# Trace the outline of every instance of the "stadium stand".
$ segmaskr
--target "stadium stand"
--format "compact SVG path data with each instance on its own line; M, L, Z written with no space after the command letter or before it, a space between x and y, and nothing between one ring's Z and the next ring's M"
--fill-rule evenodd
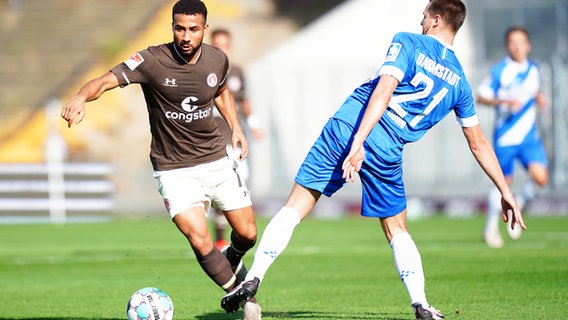
M0 80L0 122L4 136L14 123L13 117L20 113L28 114L40 107L50 96L57 96L60 91L74 81L81 72L87 69L99 59L111 56L119 51L125 38L130 34L143 27L148 19L164 1L144 1L122 0L100 0L96 1L80 0L16 0L0 2L0 43L2 43L0 66L2 73ZM26 116L19 116L18 120L24 120ZM129 19L124 18L126 11Z

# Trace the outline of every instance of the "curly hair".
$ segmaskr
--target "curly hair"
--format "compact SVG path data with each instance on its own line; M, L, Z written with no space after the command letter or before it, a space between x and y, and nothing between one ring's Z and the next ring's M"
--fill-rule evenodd
M200 0L180 0L175 3L172 9L172 21L175 14L183 14L190 15L199 14L203 15L206 22L207 18L207 9L204 3Z

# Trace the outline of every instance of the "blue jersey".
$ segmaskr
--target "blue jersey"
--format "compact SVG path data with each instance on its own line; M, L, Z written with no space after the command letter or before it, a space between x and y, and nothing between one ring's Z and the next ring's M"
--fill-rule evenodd
M496 106L497 114L495 125L494 142L496 147L516 146L522 144L527 139L538 139L538 134L536 126L537 118L537 112L535 104L536 96L539 91L540 77L537 65L532 60L527 60L521 63L516 62L508 56L492 67L488 76L479 87L478 92L479 96L487 99L512 100L517 100L521 105L520 110L516 111L511 110L509 106L504 104Z
M379 122L391 136L394 141L398 141L402 144L419 140L429 129L445 117L450 111L454 110L458 124L462 126L473 126L479 123L474 107L472 93L462 68L451 47L432 36L409 33L398 33L394 37L383 65L379 69L376 75L356 89L339 110L335 113L334 118L339 119L357 127L373 92L381 76L386 75L392 76L399 81L387 109Z

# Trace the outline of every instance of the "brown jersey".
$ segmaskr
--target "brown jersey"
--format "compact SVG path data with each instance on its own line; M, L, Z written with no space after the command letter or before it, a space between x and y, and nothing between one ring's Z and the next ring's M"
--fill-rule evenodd
M227 57L220 49L202 43L200 56L195 64L188 64L177 54L174 43L169 43L150 47L134 54L126 61L115 66L111 71L116 76L121 87L137 82L141 85L147 105L152 139L151 144L150 157L154 170L161 171L193 166L214 161L226 156L225 147L213 117L214 99L219 88L225 85L229 65Z

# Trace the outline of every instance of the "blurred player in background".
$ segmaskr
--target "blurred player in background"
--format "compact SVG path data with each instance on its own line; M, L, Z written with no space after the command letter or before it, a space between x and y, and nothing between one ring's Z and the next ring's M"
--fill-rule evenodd
M221 300L221 305L227 312L234 312L244 302L253 297L270 266L286 247L296 226L308 215L322 194L330 197L348 181L354 181L355 172L359 172L363 190L361 215L379 219L385 236L393 250L396 269L408 292L411 306L417 319L444 319L443 315L428 303L425 292L425 281L420 254L407 228L405 191L402 174L403 148L405 144L419 140L429 129L453 111L474 157L501 193L504 219L508 210L513 211L512 220L525 228L518 206L503 175L493 149L480 128L470 87L452 48L455 35L463 23L466 15L465 4L459 0L432 0L426 7L421 25L423 34L399 33L395 35L383 64L374 77L356 89L327 123L297 173L294 186L285 204L269 223L256 250L252 267L243 282Z
M229 68L227 78L227 87L232 94L235 100L239 114L246 124L245 133L250 133L254 140L259 140L263 138L263 133L260 127L260 121L258 116L253 113L249 100L246 95L244 74L241 68L237 65L231 62ZM240 149L233 150L231 139L231 130L227 122L219 112L214 112L214 117L219 129L224 142L227 146L227 152L236 162L238 171L241 178L247 183L250 179L250 172L247 160L239 160ZM232 38L230 32L225 29L216 29L211 32L211 44L220 49L231 59L232 50ZM221 249L228 245L228 241L224 238L228 222L220 209L215 207L211 209L215 212L214 217L216 246Z
M539 110L544 110L546 103L540 89L540 72L534 61L527 58L531 48L528 31L521 27L512 27L505 32L505 41L508 55L492 67L489 74L479 87L477 101L483 104L495 107L496 111L496 117L493 140L495 152L508 184L511 185L515 164L515 159L519 160L527 171L530 179L525 182L516 198L521 208L536 196L538 188L545 186L548 182L547 158L544 147L539 137L537 125L537 114ZM498 224L500 209L500 195L497 189L493 188L489 193L486 220L483 233L483 237L487 245L494 248L502 247L504 243L499 231ZM522 233L520 228L506 228L512 239L518 239Z
M68 123L69 127L82 121L85 115L85 102L95 100L108 90L136 83L140 84L146 101L152 138L150 156L160 193L172 220L189 242L199 264L206 274L220 287L226 291L231 290L247 274L240 258L255 245L257 234L254 214L248 189L234 169L234 160L227 155L226 146L213 119L213 108L217 107L231 129L231 148L242 147L237 159L244 160L248 152L247 142L240 125L234 100L228 88L227 79L229 64L227 56L220 50L202 42L207 30L207 7L199 0L180 0L173 5L172 14L173 42L150 47L134 54L126 61L115 66L107 73L86 83L74 97L63 107L62 116ZM230 247L223 253L215 247L209 231L206 215L212 202L222 210L233 229ZM244 306L244 320L260 320L260 307L253 301Z

